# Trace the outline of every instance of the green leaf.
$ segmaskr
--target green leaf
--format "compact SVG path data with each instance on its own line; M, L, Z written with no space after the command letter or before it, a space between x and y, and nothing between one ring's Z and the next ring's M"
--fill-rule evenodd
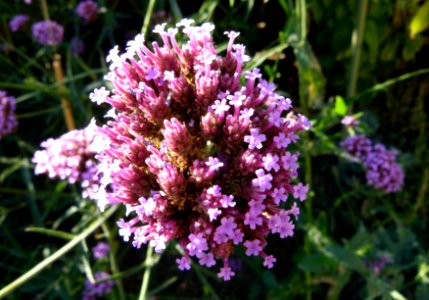
M417 36L415 39L406 41L402 52L402 57L403 55L404 60L408 61L414 58L417 52L419 52L422 47L424 43L422 36ZM429 19L429 14L428 17Z
M306 40L302 46L294 47L294 51L296 58L299 78L300 92L300 97L310 106L308 107L319 108L322 106L322 102L324 98L325 88L325 79L322 73L320 65L309 43Z
M416 35L417 34L423 31L429 27L429 1L426 1L417 11L410 23L410 37L413 39Z
M344 100L341 96L336 96L335 101L335 107L334 109L335 113L339 115L340 116L345 116L347 112L347 108L346 104Z
M367 273L367 269L361 258L353 252L346 249L340 246L336 245L329 245L324 249L325 255L326 255L331 258L360 273Z
M316 254L316 255L307 256L302 259L298 264L298 267L304 271L315 273L324 273L330 270L330 269L333 270L338 264L331 259L325 256L320 254Z

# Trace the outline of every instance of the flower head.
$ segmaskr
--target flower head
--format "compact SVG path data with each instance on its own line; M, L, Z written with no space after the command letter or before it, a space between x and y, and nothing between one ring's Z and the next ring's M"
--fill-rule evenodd
M95 153L89 147L94 138L95 130L95 124L91 123L88 127L80 130L73 130L68 132L57 139L49 138L41 143L42 150L38 150L34 154L32 161L35 165L35 174L46 174L51 178L59 178L67 181L72 184L78 182L80 183L83 189L82 197L87 198L94 198L100 183L100 175L94 159Z
M88 280L85 281L85 282L83 294L82 299L87 300L91 300L100 299L102 296L110 293L114 285L114 281L110 280L95 284L96 283L92 283ZM111 275L106 272L98 272L94 274L94 280L98 280L106 278L110 276Z
M97 3L91 0L84 0L79 3L75 9L76 14L82 18L87 22L89 22L93 21L97 18L98 12L99 7L98 7Z
M35 40L40 44L45 45L54 46L62 42L63 38L64 29L61 25L54 21L48 20L43 20L45 21L40 21L32 25L32 35Z
M346 127L357 127L355 126L359 125L359 121L355 116L351 115L346 115L341 121L342 124Z
M9 134L13 132L16 128L18 124L15 115L15 97L11 96L8 96L6 92L0 90L0 140L4 136Z
M98 242L96 246L92 249L93 255L95 259L99 259L107 256L110 250L108 243L104 242Z
M387 150L385 146L379 143L374 143L364 135L349 137L341 143L341 145L349 155L358 159L363 165L365 169L366 177L368 184L373 186L376 188L386 192L396 192L401 190L404 180L405 175L400 165L396 161L397 151L391 150Z
M20 14L15 16L10 20L9 25L11 31L14 32L18 31L21 28L29 21L29 16L22 14Z
M154 32L161 36L162 44L152 43L152 49L147 48L141 35L128 42L126 52L121 54L117 46L109 53L110 71L106 76L114 88L110 92L102 88L90 95L93 102L110 104L115 111L108 123L98 131L105 141L97 154L103 173L102 182L115 184L115 190L106 190L107 201L126 204L132 214L129 221L121 220L119 232L126 241L130 240L136 248L148 242L158 252L164 251L167 241L177 239L186 254L177 260L180 270L190 269L190 257L195 257L200 265L211 267L223 261L218 277L228 280L235 274L227 263L237 245L245 245L247 255L263 256L265 266L271 269L276 259L264 253L268 233L277 233L283 238L293 235L294 222L300 211L292 199L286 202L288 195L304 201L309 186L296 184L298 153L287 151L288 146L298 141L298 133L310 127L309 120L290 111L291 101L275 93L275 85L264 80L258 69L243 73L243 64L250 59L245 53L245 46L233 43L239 33L227 32L229 41L225 57L218 54L210 32L215 28L210 24L192 26L193 20L184 20L174 28L167 28L166 24L156 26ZM174 36L180 29L187 37L187 41L179 45Z

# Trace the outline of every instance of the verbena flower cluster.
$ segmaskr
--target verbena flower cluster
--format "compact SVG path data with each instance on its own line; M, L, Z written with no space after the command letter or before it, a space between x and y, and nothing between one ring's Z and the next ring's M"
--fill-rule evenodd
M127 43L127 52L120 54L117 46L110 51L107 60L110 64L110 71L105 78L115 87L111 92L104 87L94 90L90 97L93 102L110 104L113 108L109 113L111 120L100 129L100 136L96 142L99 152L100 170L103 174L99 198L102 206L106 203L125 203L130 219L118 221L120 235L138 248L149 242L156 252L162 252L170 240L177 239L186 254L177 261L180 270L191 269L190 257L194 257L202 266L213 267L219 259L222 265L218 276L228 281L235 274L228 264L228 259L238 245L243 245L247 256L262 256L264 266L271 268L277 258L264 252L267 234L276 233L282 238L294 236L294 223L300 212L296 202L290 196L301 201L305 200L309 187L297 182L299 153L291 150L291 145L299 140L297 133L309 128L310 124L306 116L293 114L291 100L275 93L275 85L263 79L259 70L243 71L244 63L250 59L245 53L245 45L233 43L239 32L225 32L229 39L225 56L218 55L211 35L214 25L192 26L193 20L183 20L174 28L166 29L166 24L156 26L154 32L160 35L162 45L154 42L151 50L145 46L143 36L139 35ZM179 29L189 40L180 46L176 39Z
M112 280L108 280L104 282L92 284L89 280L86 280L84 289L82 297L83 300L92 300L101 299L100 297L110 293L114 285L114 283ZM110 276L107 272L98 272L94 274L94 280L98 280L106 278Z
M14 32L18 31L21 28L29 21L29 16L22 14L20 14L15 16L10 20L9 25L11 31Z
M6 92L0 90L0 140L4 136L9 134L13 132L16 128L18 124L15 114L16 99L12 96L8 96Z
M80 183L83 191L81 195L85 198L93 198L98 189L100 181L101 174L97 174L98 170L94 159L95 153L90 147L95 135L95 124L91 123L87 128L79 130L73 130L68 132L56 139L51 138L41 143L42 150L38 150L34 154L32 161L35 165L35 174L46 174L51 178L59 178L63 180L67 180L70 184L76 183Z
M97 3L91 0L85 0L80 2L77 6L75 10L76 14L82 18L87 22L89 22L93 21L97 18L98 12L99 7L98 7Z
M398 152L393 150L387 150L385 146L379 143L373 144L371 140L362 135L358 135L354 136L350 136L340 144L346 151L350 155L360 160L363 164L365 169L367 182L376 188L386 192L398 192L402 187L405 175L400 165L396 161Z
M64 28L61 25L54 21L48 20L43 20L45 21L40 21L32 25L32 35L35 40L39 43L43 45L48 45L53 46L59 44L63 39Z
M110 250L109 244L105 242L99 242L92 250L94 258L96 259L100 259L106 257L108 254Z

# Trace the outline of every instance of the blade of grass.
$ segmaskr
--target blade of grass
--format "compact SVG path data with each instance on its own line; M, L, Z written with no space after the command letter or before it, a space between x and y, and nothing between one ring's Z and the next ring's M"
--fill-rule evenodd
M366 18L368 7L368 0L362 0L360 2L357 28L354 29L352 35L352 40L351 44L352 52L352 59L350 73L349 82L347 92L347 97L354 96L356 93L359 70L360 59L362 47L362 42L365 28Z
M142 36L146 36L150 21L153 11L156 0L150 0L147 8L141 32L144 35Z
M99 218L72 240L65 245L57 251L42 261L31 269L15 280L0 290L0 299L8 295L21 286L30 280L35 276L46 268L51 264L63 256L72 249L76 246L80 244L81 242L98 228L117 210L117 206L115 206L110 208L107 212L98 217Z
M367 95L375 92L384 90L393 85L401 81L407 80L414 77L426 74L429 74L429 70L427 67L426 69L422 69L412 72L407 73L397 77L378 84L377 84L370 88L361 92L357 95L345 99L347 104L352 104L360 98Z
M150 277L151 275L151 270L154 264L153 253L153 248L149 245L147 245L147 249L145 262L146 268L144 272L143 277L142 284L138 300L145 300L147 299L147 295Z
M115 273L119 273L120 271L119 266L116 259L116 252L113 246L113 239L111 234L109 233L111 232L108 226L109 225L105 223L103 224L102 225L102 229L108 241L110 249L109 254L109 259L111 267L112 272ZM120 277L115 280L118 288L119 293L119 297L121 300L125 300L126 299L122 281Z

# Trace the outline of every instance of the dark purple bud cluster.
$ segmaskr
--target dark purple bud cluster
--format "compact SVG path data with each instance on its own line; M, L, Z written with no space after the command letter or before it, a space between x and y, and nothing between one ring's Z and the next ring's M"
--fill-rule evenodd
M0 90L0 140L4 136L9 134L13 132L16 128L18 124L15 114L16 99L12 96L8 96L6 92Z
M86 280L82 297L83 300L91 300L102 299L101 297L105 296L105 295L110 293L114 285L114 281L110 280L98 283L93 283L88 280ZM111 275L106 272L98 272L94 274L94 279L96 280L100 280L106 278L110 276Z
M97 3L91 0L83 0L77 5L75 9L75 13L82 18L87 22L89 22L93 21L97 18L99 9Z

